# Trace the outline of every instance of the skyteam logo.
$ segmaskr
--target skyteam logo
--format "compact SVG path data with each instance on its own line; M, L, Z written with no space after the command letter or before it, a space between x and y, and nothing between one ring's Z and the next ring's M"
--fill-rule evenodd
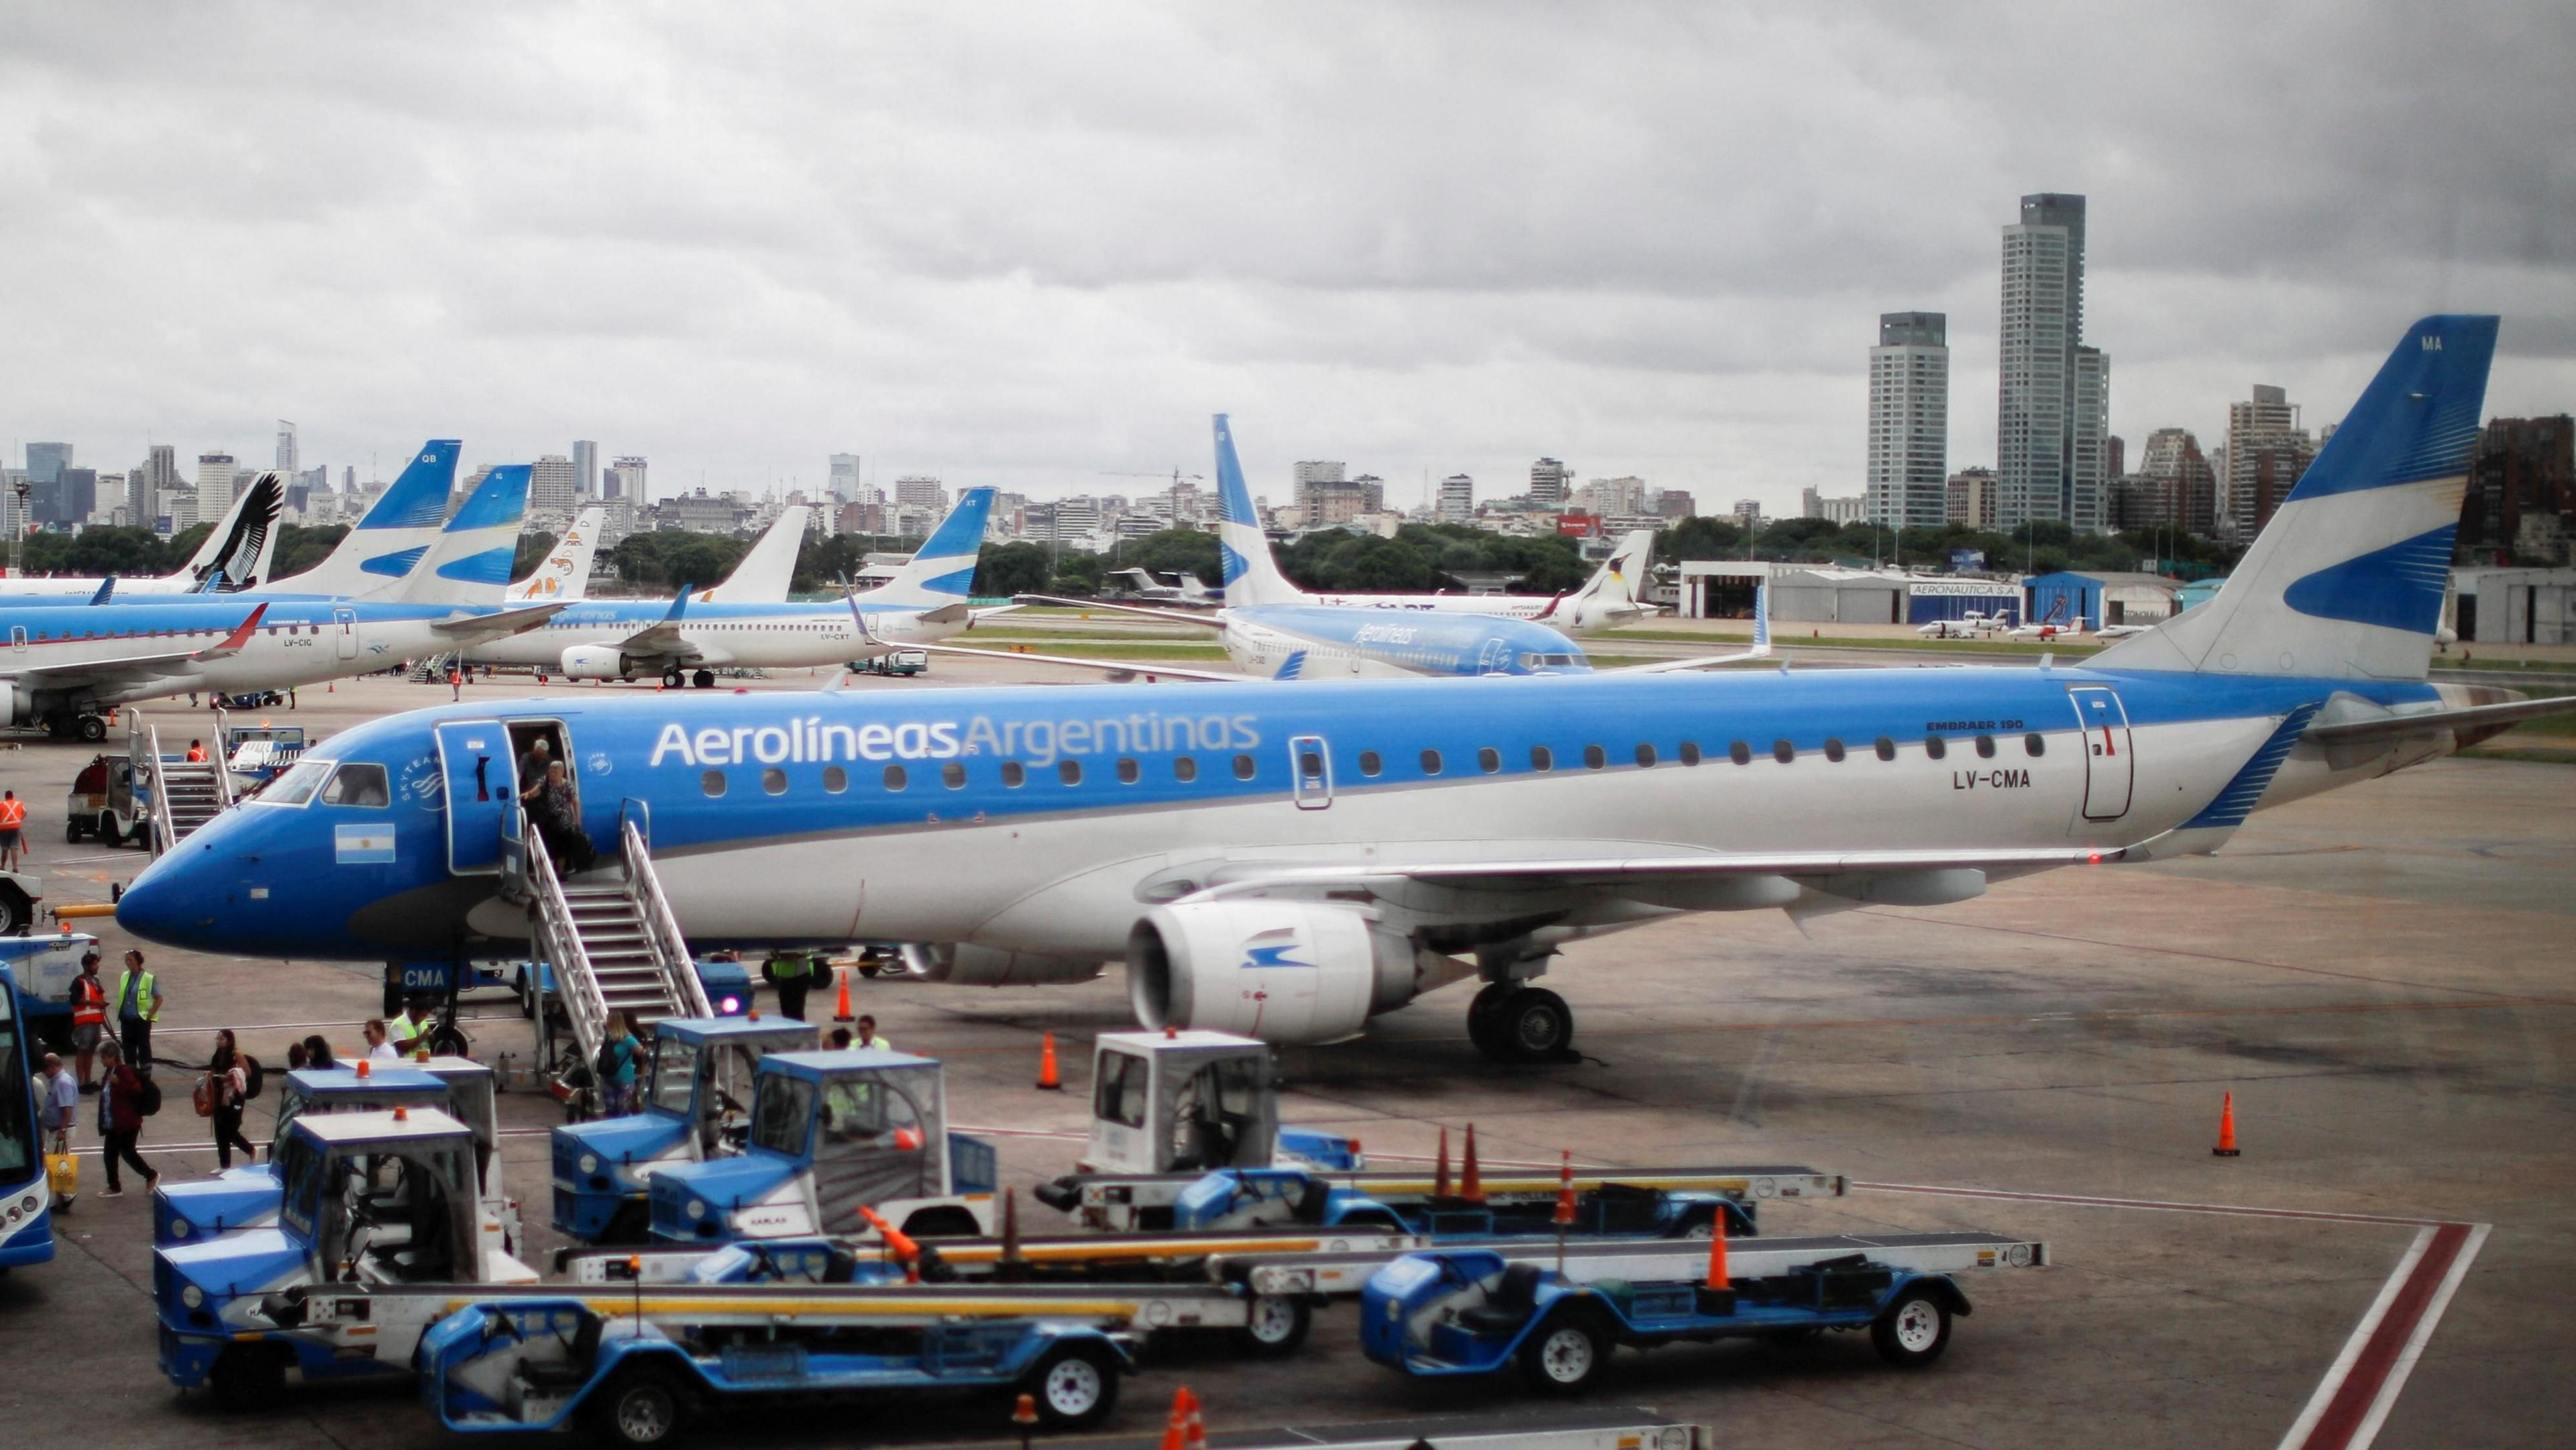
M1303 949L1292 928L1276 928L1256 935L1244 947L1244 960L1237 970L1284 968L1312 968L1315 963L1295 959L1293 955Z

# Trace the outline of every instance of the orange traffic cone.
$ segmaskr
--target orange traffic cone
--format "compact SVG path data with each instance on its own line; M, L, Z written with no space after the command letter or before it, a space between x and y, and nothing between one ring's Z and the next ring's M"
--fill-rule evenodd
M1176 1390L1159 1450L1184 1450L1188 1409L1192 1399L1191 1392L1185 1385Z
M1449 1198L1451 1185L1448 1134L1444 1125L1440 1128L1439 1133L1435 1173L1434 1200Z
M1459 1200L1469 1204L1482 1204L1485 1199L1476 1147L1475 1127L1472 1122L1467 1125L1459 1190Z
M2232 1090L2224 1098L2218 1144L2212 1149L2213 1156L2230 1157L2241 1156L2237 1143Z
M1731 1283L1728 1258L1727 1231L1727 1218L1722 1215L1712 1223L1711 1246L1705 1287L1711 1290L1727 1290Z
M1570 1150L1561 1150L1562 1155L1559 1191L1556 1202L1553 1222L1561 1228L1572 1225L1576 1218L1576 1199L1573 1183Z
M1061 1090L1056 1050L1052 1032L1048 1031L1043 1035L1040 1076L1035 1086L1041 1090Z
M1189 1399L1184 1430L1183 1450L1209 1450L1202 1414L1201 1402L1192 1392Z
M834 1020L839 1023L850 1023L854 1021L850 996L849 972L846 968L838 973L839 980L836 1010Z

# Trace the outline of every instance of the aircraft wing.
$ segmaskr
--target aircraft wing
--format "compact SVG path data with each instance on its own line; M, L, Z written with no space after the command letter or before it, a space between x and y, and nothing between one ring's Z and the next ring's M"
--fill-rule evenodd
M15 667L4 671L12 679L39 682L50 689L128 682L168 674L173 666L206 661L234 655L248 643L265 613L266 603L254 607L240 625L217 643L197 649L164 650L98 659Z
M1753 646L1747 651L1725 655L1697 657L1614 668L1595 672L1611 674L1659 674L1710 668L1752 660L1769 659L1772 653L1766 582L1757 588Z
M1197 612L1163 609L1074 598L1038 595L1022 595L1015 598L1014 605L1037 604L1111 611L1210 628L1222 628L1221 611Z
M1979 848L1670 855L1584 856L1365 862L1309 865L1281 862L1237 861L1193 874L1195 889L1186 899L1280 896L1296 898L1354 891L1385 891L1410 883L1492 892L1605 889L1615 892L1731 878L1773 876L1810 881L1951 871L2014 872L2114 862L2126 856L2122 848L2055 847Z
M551 602L487 614L454 616L434 623L431 627L440 633L464 637L467 642L477 642L525 632L542 624L568 606L568 602Z
M979 657L1008 662L1045 664L1099 671L1120 684L1138 677L1163 677L1210 682L1249 683L1256 677L1231 672L1171 666L1167 664L1026 653L932 643L894 642L871 638L870 643L882 650L917 650L932 653Z
M2322 744L2378 743L2448 731L2463 733L2463 745L2488 737L2522 721L2576 710L2576 695L2506 701L2416 713L2398 713L2356 720L2312 724L2304 737Z

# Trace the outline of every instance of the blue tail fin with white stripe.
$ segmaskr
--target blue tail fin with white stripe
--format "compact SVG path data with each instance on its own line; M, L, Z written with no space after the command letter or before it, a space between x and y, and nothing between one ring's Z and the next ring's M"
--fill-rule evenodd
M1219 413L1213 417L1220 512L1219 539L1225 604L1234 606L1296 603L1306 596L1279 570L1244 479L1231 434L1229 416Z
M863 596L868 607L937 608L968 603L996 491L992 486L980 486L963 490L951 512L934 529L923 545L887 584Z
M2426 678L2500 319L2492 315L2427 316L2410 329L2215 598L2160 628L2122 641L2093 658L2098 668L2405 680Z

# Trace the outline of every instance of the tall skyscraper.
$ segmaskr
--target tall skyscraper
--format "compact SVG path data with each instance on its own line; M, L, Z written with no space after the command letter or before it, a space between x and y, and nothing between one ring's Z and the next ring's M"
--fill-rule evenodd
M603 497L622 499L638 506L648 502L647 479L648 464L645 458L637 456L620 456L613 461L603 485Z
M30 484L41 485L53 483L62 469L73 465L74 445L63 442L32 442L25 445L25 473Z
M1869 522L1896 527L1935 528L1942 522L1945 505L1948 357L1945 313L1909 312L1880 315L1879 342L1870 352L1870 389L1865 510Z
M1998 524L2008 529L2025 521L2064 520L2080 528L2100 528L2104 514L2109 362L2105 355L2082 344L2086 201L2079 195L2035 194L2022 197L2020 222L2003 230L1998 441Z
M2297 405L2289 403L2282 387L2256 384L2249 400L2230 404L2226 459L2226 485L2218 531L2233 541L2251 541L2304 472L2315 451L2315 444L2299 422Z
M150 529L161 511L160 496L177 485L174 447L170 445L154 445L149 448L147 460L128 472L127 478L129 519L133 526Z
M1474 518L1474 482L1471 476L1463 473L1445 477L1439 485L1435 514L1438 522L1464 525Z
M865 501L861 495L862 485L861 456L849 453L836 453L828 457L827 490L833 499L845 504Z
M1530 473L1529 495L1533 502L1544 504L1563 503L1569 495L1572 470L1562 462L1551 457L1542 457L1533 464Z
M575 477L574 484L577 501L586 502L598 496L600 480L598 458L598 443L588 440L576 440L572 446L572 459Z
M290 482L302 469L297 425L292 421L280 419L277 423L274 468Z
M201 509L210 505L220 509L217 499L228 503L236 491L236 478L240 471L233 456L227 453L206 453L199 456L195 484L196 493ZM176 523L176 515L174 511L174 528L185 527Z
M577 470L574 461L566 455L540 455L531 468L527 508L530 514L568 514L576 508L579 500Z

